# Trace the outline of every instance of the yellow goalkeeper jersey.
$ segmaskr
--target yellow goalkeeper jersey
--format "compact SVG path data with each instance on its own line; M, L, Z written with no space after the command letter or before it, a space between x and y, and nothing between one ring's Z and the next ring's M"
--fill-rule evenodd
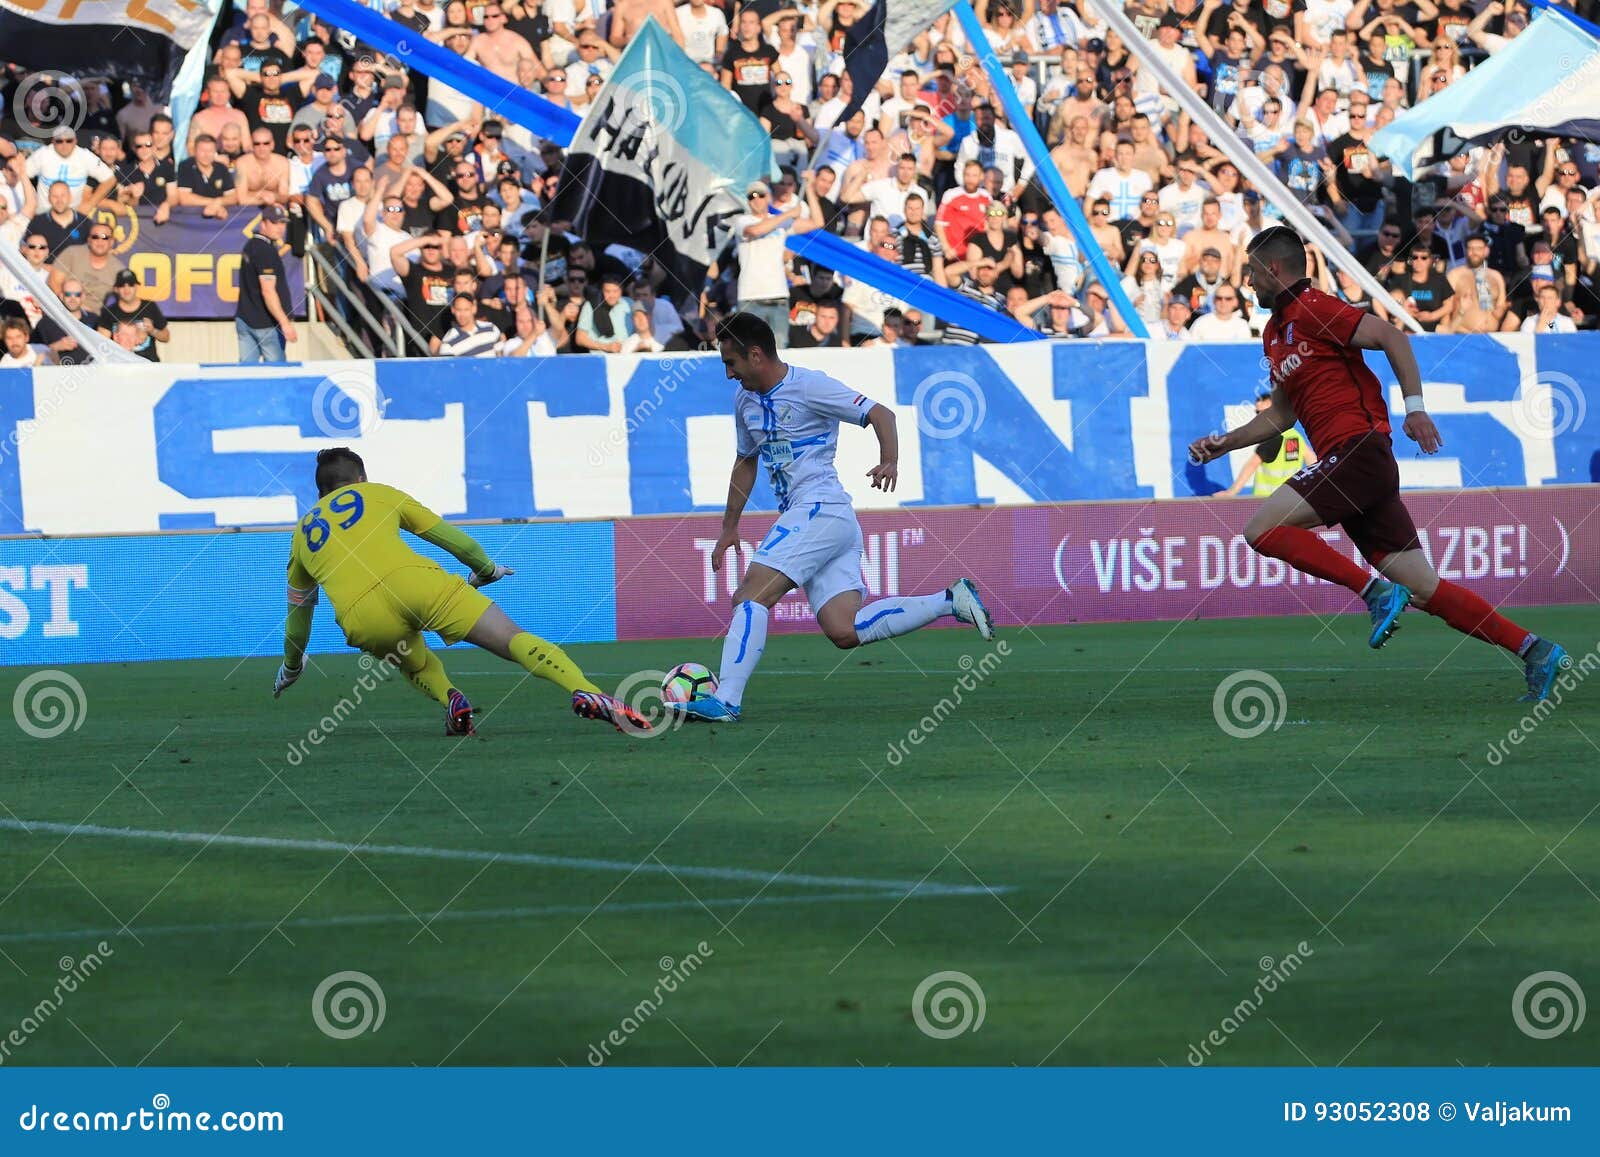
M302 518L294 534L288 569L289 602L298 605L315 602L317 586L323 588L336 610L351 606L396 569L412 567L444 569L408 547L399 536L400 529L419 535L434 529L443 519L403 491L372 481L343 486L322 497Z

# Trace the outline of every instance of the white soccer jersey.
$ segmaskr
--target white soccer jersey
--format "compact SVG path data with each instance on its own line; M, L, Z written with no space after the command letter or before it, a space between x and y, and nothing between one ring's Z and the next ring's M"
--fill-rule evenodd
M766 395L740 388L734 398L738 456L762 458L781 512L799 504L848 503L852 500L839 479L834 462L840 421L864 426L876 402L832 377L816 370L791 365L784 379Z

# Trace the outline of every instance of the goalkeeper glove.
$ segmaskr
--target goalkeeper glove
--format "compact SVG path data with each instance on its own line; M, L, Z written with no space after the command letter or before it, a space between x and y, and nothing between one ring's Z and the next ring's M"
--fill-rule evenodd
M486 577L482 576L475 572L468 579L469 585L475 588L483 587L515 573L514 569L497 564L493 564L493 573Z
M300 667L290 668L286 663L280 665L274 682L274 699L279 698L283 692L300 678L304 670L303 663Z

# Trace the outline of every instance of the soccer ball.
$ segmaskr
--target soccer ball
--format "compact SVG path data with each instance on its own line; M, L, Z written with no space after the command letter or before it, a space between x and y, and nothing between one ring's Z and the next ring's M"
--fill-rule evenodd
M698 698L710 697L715 693L718 683L715 675L704 665L693 662L683 662L668 671L662 681L662 695L667 702L682 703Z

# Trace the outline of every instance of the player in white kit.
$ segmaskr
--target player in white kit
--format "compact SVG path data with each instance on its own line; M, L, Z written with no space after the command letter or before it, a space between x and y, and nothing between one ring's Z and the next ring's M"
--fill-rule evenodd
M824 633L836 646L847 649L908 633L947 615L975 627L986 640L994 638L992 620L971 581L963 578L936 594L881 599L862 607L862 532L834 464L840 421L874 428L880 444L880 463L868 472L873 488L893 492L897 479L898 442L894 412L819 371L787 365L778 359L773 331L763 319L743 313L731 316L718 328L719 348L728 377L741 383L735 398L737 450L721 532L712 556L713 569L720 569L726 551L739 543L739 520L761 464L766 466L781 515L759 547L733 597L732 625L725 640L717 693L673 706L691 719L736 722L740 717L743 692L764 651L770 608L796 586L802 588Z

